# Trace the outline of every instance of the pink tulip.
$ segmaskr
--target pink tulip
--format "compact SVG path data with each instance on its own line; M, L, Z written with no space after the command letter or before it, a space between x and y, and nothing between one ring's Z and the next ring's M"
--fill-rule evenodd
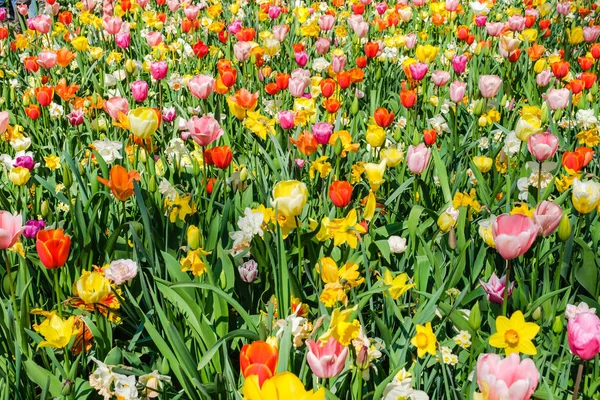
M462 101L464 97L466 92L467 84L464 82L459 81L455 81L450 84L450 97L453 102L457 103Z
M149 0L137 0L136 3L143 9L145 9L149 2Z
M489 35L493 37L501 36L500 35L504 28L504 23L500 22L487 22L486 25L486 30Z
M308 60L308 54L306 51L302 51L300 52L296 52L294 55L295 60L297 64L301 67L303 67L307 64Z
M446 85L451 77L449 72L444 71L440 70L437 70L432 73L432 80L435 85L439 87Z
M7 211L0 211L0 249L4 250L13 246L17 241L23 230L22 221L22 216L19 214L12 214Z
M347 59L346 55L342 54L343 55L333 55L332 60L332 68L335 73L338 73L343 71L345 67Z
M407 166L410 171L415 174L419 174L423 173L426 169L428 165L431 154L431 150L423 143L421 143L417 146L409 146L406 157Z
M315 46L315 48L318 54L322 55L326 54L329 50L331 43L330 39L324 38L320 38L316 41ZM335 60L335 55L334 58Z
M498 278L496 274L492 273L491 277L487 283L482 281L479 282L487 294L487 298L490 302L498 304L502 304L504 301L504 292L506 289L506 276L501 277L503 278ZM514 286L514 281L508 286L508 297L510 297L512 293Z
M481 354L478 359L476 370L477 382L480 390L488 395L487 400L527 400L531 398L538 384L540 375L532 359L526 358L521 361L518 353L514 353L503 359L498 355L494 354Z
M424 6L422 5L426 4L427 0L412 0L413 5L415 5L417 7Z
M172 13L174 13L179 9L181 5L179 1L180 0L168 0L167 3L167 5L169 9Z
M292 77L290 78L288 87L290 92L293 97L303 97L305 90L310 84L310 79L308 80L298 77L296 79L292 73Z
M103 19L103 27L105 31L109 34L114 36L115 35L120 32L123 22L121 18L119 17L107 17Z
M200 10L199 11L199 7L191 5L188 5L184 10L185 17L190 20L193 21L197 18Z
M583 29L583 35L585 42L589 43L597 41L600 36L600 27L596 26L585 26Z
M539 226L541 235L545 237L551 235L559 226L562 216L562 210L560 206L554 203L547 201L542 201L536 208L533 215L534 222Z
M107 100L104 104L105 111L115 120L119 120L119 113L127 115L129 111L129 107L128 102L126 99L119 97L112 97L111 99Z
M271 20L277 19L280 15L282 13L282 9L281 7L276 5L273 5L269 7L268 11L268 15Z
M189 80L188 87L191 93L196 97L202 99L206 99L214 90L214 86L215 80L211 76L205 75L198 75Z
M330 138L333 133L333 125L329 123L324 122L320 122L313 125L311 129L313 135L318 144L325 145L328 143Z
M516 14L509 17L507 22L509 27L512 31L520 31L524 30L526 26L526 22L524 17L520 15Z
M496 248L502 257L507 260L511 260L520 256L526 253L532 245L539 231L539 227L529 217L519 214L512 215L506 214L502 214L495 219L492 228L492 234Z
M237 59L241 62L242 62L246 61L249 57L252 46L250 42L240 41L234 44L234 54Z
M535 157L538 162L542 162L554 156L558 148L558 138L554 135L548 132L544 132L546 133L533 134L529 137L527 146L531 154Z
M156 62L152 62L150 65L150 70L152 78L156 80L161 80L165 78L167 74L168 70L168 65L166 61L160 61Z
M3 111L1 112L0 113L0 134L4 134L8 128L10 115L8 111Z
M28 6L27 4L18 4L17 6L17 10L19 14L23 16L27 16L29 11Z
M358 38L364 38L367 34L369 29L369 25L368 23L363 21L357 24L355 29L354 30L354 31Z
M33 29L42 34L46 34L50 31L52 23L51 17L47 15L43 14L35 17L31 19L32 21Z
M552 79L553 75L550 69L546 69L542 71L536 76L536 81L537 85L543 87L548 85Z
M553 110L564 109L568 106L570 97L570 93L569 89L564 88L558 89L553 88L548 91L546 100L547 100L549 107Z
M277 118L279 123L282 128L286 130L294 128L295 124L295 115L293 112L284 110L279 112L278 111Z
M323 31L327 31L331 30L335 22L335 17L331 15L322 15L319 19L318 24L319 22L319 26Z
M233 35L237 34L243 27L242 21L240 20L233 20L228 26L228 32Z
M568 344L572 353L583 360L590 360L600 353L600 318L595 314L588 312L578 313L574 318L569 319L567 326Z
M175 107L164 107L162 111L162 119L166 122L172 122L176 119L177 113Z
M96 0L84 0L82 1L83 5L83 10L86 11L92 11L95 9L96 5Z
M328 341L323 346L310 339L305 342L308 348L307 361L314 375L315 375L319 378L331 378L340 374L344 367L348 352L348 348L339 343L339 342L331 336Z
M485 26L486 26L487 19L487 15L483 14L480 14L475 17L475 22L477 26L481 28Z
M5 8L0 8L0 21L2 21L6 20L7 16L7 9Z
M55 52L51 51L43 51L38 54L38 56L37 63L42 67L46 69L50 69L54 67L56 65L57 59L57 55Z
M142 80L137 80L139 81L134 81L131 85L132 96L136 102L143 102L148 96L148 91L149 87L147 82Z
M204 116L200 118L194 116L188 121L187 126L194 141L199 145L205 147L213 142L223 135L224 133L217 120L209 116Z
M376 10L379 15L384 15L388 8L386 3L382 2L376 5Z
M502 81L500 77L496 75L483 75L479 77L478 85L480 92L484 98L494 98L498 92L499 89L502 83Z
M81 125L84 121L84 114L82 109L76 109L66 116L72 126L77 126Z
M122 32L115 35L115 42L119 48L123 49L127 49L130 45L131 39L130 33L126 32Z
M468 58L464 55L455 55L452 60L452 65L454 70L456 74L461 74L466 70L466 66L468 61Z
M445 3L445 7L446 11L453 12L457 11L459 3L459 1L457 0L446 0Z
M161 33L157 32L148 32L146 36L146 40L149 46L152 47L158 46L163 40L163 37Z
M281 42L285 41L286 36L289 31L289 26L287 25L276 25L278 26L274 26L272 30L274 38L278 41Z
M405 7L398 10L398 15L403 22L408 22L412 19L413 15L413 11L412 8L408 7Z
M407 34L405 37L405 45L408 49L412 49L415 47L417 39L417 35L414 33L410 33L412 34Z
M558 3L556 5L556 10L558 14L563 15L568 15L570 12L570 2L568 1L564 1L566 2Z
M428 65L425 63L414 63L409 65L409 67L412 78L413 79L419 81L423 79L427 73L428 71Z

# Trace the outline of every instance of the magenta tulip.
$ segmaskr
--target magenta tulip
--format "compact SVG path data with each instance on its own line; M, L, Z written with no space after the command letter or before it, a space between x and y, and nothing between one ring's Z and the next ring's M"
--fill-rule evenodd
M152 62L150 65L150 71L153 79L157 80L161 80L165 78L167 74L168 70L168 65L166 61L160 61L156 62Z
M292 111L282 110L277 114L277 118L280 125L285 130L294 128L295 124L295 115Z
M539 231L539 227L529 217L519 214L512 215L506 214L502 214L495 219L492 228L492 234L496 248L502 257L507 260L511 260L520 256L526 253L532 245Z
M135 101L138 102L143 102L148 96L148 91L149 87L147 82L142 80L139 80L132 83L131 86L132 95Z
M506 289L506 276L499 278L493 272L490 278L487 283L481 280L480 283L487 295L488 301L498 304L502 304L504 301L504 292ZM514 281L509 285L507 294L509 298L512 293L514 286Z
M411 75L412 79L419 81L423 79L427 73L428 71L428 65L425 63L412 63L414 64L410 64L409 68Z
M333 133L333 125L329 123L325 122L320 122L313 125L311 129L314 137L317 142L322 145L326 145L329 141L330 138Z
M323 346L310 339L306 341L307 346L308 348L307 361L314 375L320 378L331 378L340 374L344 367L348 352L348 348L344 346L332 337L330 337L328 341Z
M567 334L569 347L572 353L583 360L589 360L595 357L600 351L600 318L595 314L588 312L578 313L574 318L569 319L567 326Z
M468 61L468 58L464 55L455 55L452 60L452 65L454 70L456 74L461 74L466 70L466 66Z

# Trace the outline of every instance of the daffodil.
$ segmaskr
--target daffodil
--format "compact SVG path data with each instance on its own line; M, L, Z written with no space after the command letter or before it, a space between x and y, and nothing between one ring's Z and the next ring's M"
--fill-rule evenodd
M203 256L211 254L211 252L207 252L200 248L188 252L187 256L180 260L181 267L181 271L184 272L191 271L194 276L201 276L206 270L206 265L203 260Z
M76 321L74 316L69 317L68 319L64 320L58 316L53 312L41 312L46 318L41 324L37 325L38 324L33 325L34 330L40 334L45 340L39 343L38 347L44 347L63 348L68 345L72 336L76 333L74 329L75 323Z
M178 219L184 221L187 215L192 215L195 211L195 204L190 205L191 199L191 195L187 195L182 197L178 194L174 200L165 199L165 207L170 209L169 214L171 223L175 223Z
M245 126L251 131L262 139L265 140L268 134L275 135L275 128L274 130L275 120L273 119L269 119L261 114L260 111L248 111L246 119L244 121Z
M521 353L529 355L533 355L537 354L537 350L532 341L541 328L537 324L530 322L526 322L521 311L516 311L509 319L504 316L499 316L496 320L496 333L489 337L489 344L493 347L505 349L506 356L515 353Z
M370 189L369 194L366 198L365 207L363 217L366 221L371 221L373 218L375 213L376 205L376 199L372 190L371 191Z
M339 246L346 243L353 249L357 247L358 241L358 235L366 232L365 228L361 225L357 223L357 211L354 209L349 212L347 216L343 218L338 218L331 221L328 228L330 238L334 239L334 245Z
M351 318L359 306L354 306L353 308L342 310L338 308L334 310L331 315L331 321L328 330L318 339L322 342L327 342L330 336L334 338L344 346L348 346L353 339L357 338L360 332L360 322L355 318L357 317Z
M312 180L315 176L315 173L318 172L321 178L326 178L332 170L332 167L330 163L326 161L328 158L328 156L322 156L317 159L311 163L311 166L309 171L309 175Z
M263 382L262 387L259 384L258 375L252 375L246 378L242 391L245 400L325 400L325 392L323 386L315 392L312 390L307 391L302 382L297 376L290 372L282 372Z
M432 355L436 355L436 344L437 342L436 337L432 330L431 324L429 321L425 326L421 325L416 325L416 334L411 340L411 344L417 348L417 353L419 358L421 358L428 353Z
M398 299L399 297L410 289L416 285L407 283L408 277L407 273L402 273L394 277L388 269L385 269L383 279L379 278L379 280L382 280L385 285L388 286L388 290L391 296L394 300Z

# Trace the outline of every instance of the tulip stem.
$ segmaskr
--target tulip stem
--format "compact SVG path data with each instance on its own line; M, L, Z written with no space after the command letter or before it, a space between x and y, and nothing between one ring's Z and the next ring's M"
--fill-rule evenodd
M503 296L503 303L502 307L503 309L503 315L507 317L507 311L508 295L510 284L510 279L511 265L510 260L506 260L506 279Z
M56 296L57 304L57 308L59 317L62 319L62 309L60 301L60 293L59 278L58 273L59 275L59 268L55 268L54 271L54 284Z
M4 254L5 258L7 274L9 285L10 290L11 298L13 304L15 316L16 321L18 321L19 315L18 310L15 293L14 284L12 277L11 270L11 266L8 255L8 250L5 250Z
M582 375L584 367L584 360L581 360L581 362L579 365L577 374L574 387L573 394L573 399L571 400L577 400L578 396L580 383L581 383Z

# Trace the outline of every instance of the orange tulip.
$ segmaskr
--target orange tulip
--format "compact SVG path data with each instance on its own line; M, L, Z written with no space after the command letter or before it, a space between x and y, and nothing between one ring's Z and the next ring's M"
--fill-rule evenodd
M341 106L341 102L334 98L329 98L324 100L323 104L325 108L328 112L329 113L333 114L337 112Z
M338 72L337 79L338 83L340 87L340 88L344 89L349 87L351 83L351 77L349 72L347 71L343 71L339 73Z
M580 75L580 79L585 83L585 88L588 89L592 88L592 87L596 81L597 77L595 73L589 72L584 72Z
M60 67L65 68L69 65L72 60L76 58L75 54L70 51L66 48L62 48L56 52L57 58L57 63Z
M80 87L79 85L72 84L67 86L65 77L64 79L63 77L55 87L56 92L64 101L68 101L75 97L75 94Z
M215 147L211 149L210 154L213 163L217 168L222 169L226 169L230 164L232 160L232 152L229 146L225 146Z
M275 374L278 358L278 349L263 341L259 341L244 345L240 353L240 368L242 375L246 378L252 375L257 375L260 387L264 381L270 378Z
M386 128L391 125L394 119L394 113L392 112L388 112L388 110L387 109L382 107L375 110L374 114L374 118L377 125L383 128Z
M578 62L582 70L586 71L592 68L594 63L594 58L592 57L579 57L578 60Z
M527 50L528 55L531 61L534 62L541 58L545 50L544 46L533 43L531 47Z
M268 94L273 95L277 94L279 92L279 88L277 84L278 83L273 82L271 83L267 83L269 84L265 85L265 90Z
M559 61L552 64L551 67L553 73L556 78L561 79L565 77L569 72L570 68L570 64L568 62L564 61Z
M353 188L351 184L345 181L335 181L330 185L329 190L329 196L335 206L340 208L345 207L350 203L352 195Z
M587 147L579 147L574 151L581 157L582 161L582 167L586 167L592 159L594 155L594 151L591 149Z
M354 68L349 71L350 73L350 78L352 83L355 83L362 82L365 76L364 71L358 68Z
M401 99L402 105L407 108L411 108L416 104L417 98L415 90L403 90L400 95Z
M42 230L37 233L36 239L36 248L41 262L46 268L51 269L62 267L66 262L69 255L71 240L70 236L64 234L64 230L60 229L48 230Z
M312 155L318 148L318 144L312 133L308 132L304 132L303 134L300 134L297 140L290 138L290 141L297 146L300 152L305 155L308 156Z
M374 58L377 54L379 50L379 44L376 42L369 42L365 44L364 48L365 54L367 58Z
M24 66L27 71L33 73L37 72L39 69L39 65L37 62L37 57L35 56L29 56L31 57L26 57L23 62L24 62Z
M35 120L39 118L41 114L40 108L38 105L32 104L25 108L25 112L28 117L33 120Z
M331 97L334 93L336 88L336 84L334 80L330 78L326 78L328 79L323 79L320 83L321 92L323 96L327 98Z
M288 88L289 83L290 75L286 73L277 73L275 79L279 90L284 90Z
M219 69L219 74L223 84L229 88L235 85L237 77L237 70L234 68L228 67L230 68L225 68Z
M110 171L110 179L108 180L104 178L98 177L98 180L109 188L114 196L121 201L126 201L134 192L134 186L133 184L134 180L139 181L141 178L138 172L134 170L128 171L123 167L119 165L114 165Z
M591 46L590 51L590 52L595 60L600 58L600 43L595 43Z
M242 88L235 93L234 96L230 97L231 101L238 105L240 107L245 110L254 110L258 102L259 91L253 94L244 88Z
M52 101L54 93L54 89L51 87L46 86L42 86L35 89L35 95L38 102L41 106L49 106Z

